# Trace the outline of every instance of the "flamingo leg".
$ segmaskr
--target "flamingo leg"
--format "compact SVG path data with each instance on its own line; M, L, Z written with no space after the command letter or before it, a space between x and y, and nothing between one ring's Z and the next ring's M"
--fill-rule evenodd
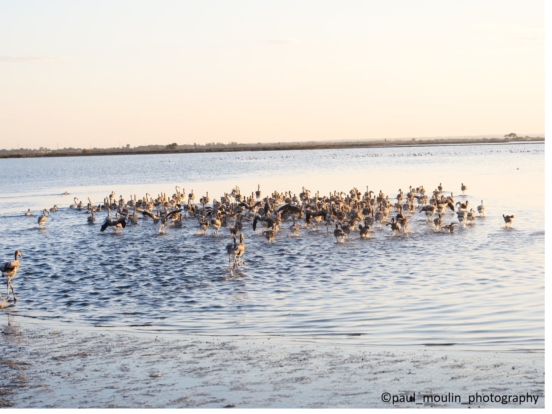
M11 288L13 296L14 302L17 301L17 296L16 298L15 292L13 286L11 282L11 279L9 279L9 285Z

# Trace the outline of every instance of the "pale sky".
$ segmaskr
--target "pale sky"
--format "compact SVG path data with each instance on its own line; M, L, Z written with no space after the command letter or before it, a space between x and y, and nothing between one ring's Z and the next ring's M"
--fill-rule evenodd
M150 144L224 142L267 142L478 135L502 133L544 133L544 0L528 0L312 1L112 1L0 1L0 148L33 147L101 147Z

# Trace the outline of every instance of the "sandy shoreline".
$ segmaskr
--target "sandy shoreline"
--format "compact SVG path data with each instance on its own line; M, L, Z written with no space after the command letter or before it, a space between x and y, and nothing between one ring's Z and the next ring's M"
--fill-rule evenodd
M217 337L186 335L157 336L153 334L46 326L15 316L4 314L0 318L0 345L2 356L0 363L0 406L25 408L68 407L293 407L429 407L468 407L469 398L497 395L538 396L536 403L530 401L505 405L500 402L473 402L472 407L544 407L544 352L461 351L456 349L402 348L385 349L361 346L361 336L346 344L331 344L277 337L254 338L240 337ZM381 401L384 391L395 397L395 404ZM400 401L414 395L415 402ZM452 402L434 402L448 397ZM422 395L439 396L424 400Z

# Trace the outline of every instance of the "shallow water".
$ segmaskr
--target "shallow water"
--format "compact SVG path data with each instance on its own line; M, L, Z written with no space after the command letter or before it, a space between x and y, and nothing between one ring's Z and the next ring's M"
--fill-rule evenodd
M21 315L79 324L215 334L279 335L335 338L360 334L367 344L386 345L450 344L495 349L539 349L544 348L544 144L456 146L203 154L148 155L0 160L0 257L5 260L19 247L24 256L14 284L19 301L7 311ZM417 212L410 220L411 235L392 237L389 228L375 229L369 240L360 240L357 231L342 245L323 226L316 230L301 229L299 237L289 237L289 224L285 223L272 244L254 233L249 222L243 227L246 239L245 265L231 276L225 250L229 232L223 228L218 236L197 234L197 221L188 218L183 229L170 228L161 236L150 219L116 233L98 231L105 213L100 213L96 225L88 226L86 213L68 209L73 197L98 204L112 191L128 200L129 194L173 194L175 184L197 193L196 200L207 191L212 199L238 185L246 196L260 185L264 196L275 190L300 192L302 186L325 194L334 190L347 192L352 188L382 190L393 200L399 189L424 185L428 193L440 184L458 200L468 200L474 208L485 199L486 217L451 234L435 232ZM44 231L37 228L38 212L55 204L62 208L48 218ZM504 229L502 213L516 215L512 229ZM468 185L466 196L461 196L460 183ZM447 214L445 222L457 221L455 215ZM22 215L30 207L34 217Z

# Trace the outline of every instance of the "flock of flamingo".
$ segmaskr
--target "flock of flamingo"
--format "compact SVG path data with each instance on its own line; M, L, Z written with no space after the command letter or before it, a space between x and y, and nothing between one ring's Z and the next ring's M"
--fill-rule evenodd
M245 250L243 228L244 222L250 222L254 232L260 227L261 233L269 243L273 242L284 222L292 222L290 235L299 235L300 221L304 219L303 228L317 228L324 225L328 231L332 228L336 243L344 242L354 231L358 231L361 239L368 239L374 227L390 227L392 237L398 233L405 234L409 233L409 218L418 213L426 215L426 223L436 231L453 233L456 225L465 226L472 223L478 215L485 216L485 206L482 200L476 211L469 205L469 201L455 201L453 193L448 196L442 194L444 188L440 185L429 195L423 186L409 188L408 192L399 191L394 202L380 190L377 194L367 188L363 195L356 187L347 193L334 191L326 195L314 194L305 188L297 195L289 191L283 193L275 191L268 196L262 197L260 186L249 196L242 195L238 186L211 203L208 193L200 197L197 204L193 190L186 196L179 186L170 198L163 193L153 199L149 193L139 199L135 195L126 200L113 192L99 204L94 205L89 198L87 205L75 197L74 202L69 208L79 211L86 210L88 223L95 224L97 212L106 211L107 215L100 229L103 233L109 226L117 233L129 224L136 225L139 221L139 214L146 220L152 220L158 227L158 233L163 234L168 226L183 227L183 218L197 220L198 234L205 234L210 226L215 236L222 227L228 228L232 242L225 246L231 272L244 263L243 258ZM0 303L0 307L5 307L10 298L9 291L11 287L14 303L17 299L12 282L19 268L21 252L16 249L14 259L0 264L0 271L7 280L7 298ZM39 227L43 228L50 213L55 213L58 208L56 204L50 209L44 209L38 220ZM447 209L456 215L457 220L445 225ZM512 226L514 215L503 215L506 229ZM462 183L460 189L464 195L468 187ZM30 209L24 215L32 216Z

